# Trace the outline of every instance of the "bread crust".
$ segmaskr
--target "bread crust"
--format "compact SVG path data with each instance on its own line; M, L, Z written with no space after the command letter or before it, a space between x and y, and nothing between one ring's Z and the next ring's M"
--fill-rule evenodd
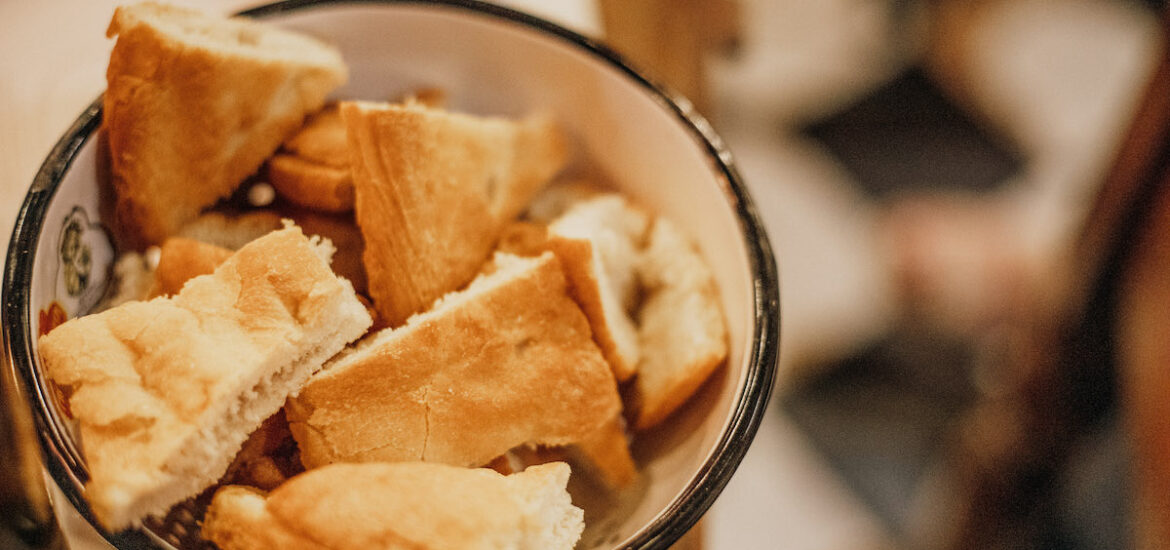
M160 248L159 260L154 272L154 282L147 298L169 296L178 293L186 282L194 277L211 273L232 255L232 250L211 244L180 237L173 237L166 240Z
M392 326L401 325L409 316L424 310L438 298L469 283L494 249L504 222L516 217L534 193L559 170L566 156L563 140L549 118L537 116L520 121L464 115L429 108L417 103L398 105L343 101L341 110L347 129L355 189L355 215L366 243L364 258L370 295L379 313Z
M110 530L119 530L195 494L219 479L249 433L280 408L286 397L329 357L363 333L371 321L348 282L334 277L318 248L294 226L267 235L236 252L212 273L189 280L175 297L127 303L104 312L69 320L38 340L43 366L52 381L70 392L69 406L79 426L90 479L84 493L98 519Z
M269 181L281 197L301 207L328 213L344 213L352 211L354 204L354 188L349 166L349 155L346 137L346 129L336 104L331 104L309 118L304 127L283 143L280 151L268 161L266 174Z
M585 313L590 323L594 338L618 380L623 383L636 373L640 353L637 329L627 310L637 296L635 265L649 222L648 216L631 206L620 196L613 193L605 193L577 202L548 227L546 246L562 260L570 286L570 293Z
M112 181L117 198L116 213L122 231L135 247L161 242L199 214L202 209L229 195L245 178L254 173L286 137L302 125L305 115L320 109L327 94L347 79L347 71L337 51L312 39L240 19L225 20L205 16L194 10L145 3L117 8L106 35L117 36L107 71L107 89L103 101L103 124L108 138Z
M413 318L406 326L373 335L352 353L332 363L309 382L285 408L307 468L337 462L424 460L462 466L481 466L514 447L526 444L564 445L580 441L621 412L616 382L589 334L588 324L576 304L565 294L565 283L558 260L550 252L533 259L510 258L509 264L472 284L468 290L448 296L431 311Z
M254 550L274 548L300 548L313 549L364 548L388 550L461 550L513 548L571 549L583 530L583 511L572 506L565 488L570 472L566 463L553 463L531 467L522 472L506 476L487 469L467 469L434 464L416 463L337 464L301 474L267 495L243 487L229 486L217 491L204 523L203 536L225 550Z

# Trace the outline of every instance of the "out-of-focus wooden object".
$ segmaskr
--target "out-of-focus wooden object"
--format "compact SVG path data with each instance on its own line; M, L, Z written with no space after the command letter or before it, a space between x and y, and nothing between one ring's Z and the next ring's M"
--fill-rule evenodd
M599 0L606 42L640 69L644 70L654 79L681 93L695 105L701 113L711 116L711 103L706 82L704 57L713 50L734 45L739 37L739 8L737 0Z
M1127 437L1134 445L1133 493L1134 547L1143 550L1170 548L1170 41L1164 39L1160 58L1068 260L1022 328L1003 391L984 400L966 422L953 453L962 504L946 547L952 550L1026 546L1036 519L1051 511L1060 475L1079 436L1100 421L1112 407L1119 407ZM1163 36L1170 36L1170 14L1162 16Z
M1164 179L1150 206L1149 223L1133 242L1134 251L1121 276L1115 334L1126 421L1134 447L1134 547L1141 550L1170 548L1170 180Z

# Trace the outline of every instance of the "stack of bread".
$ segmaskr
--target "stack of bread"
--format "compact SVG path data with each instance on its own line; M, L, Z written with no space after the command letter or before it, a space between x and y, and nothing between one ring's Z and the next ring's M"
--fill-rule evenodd
M96 518L111 532L135 526L204 491L214 491L201 534L222 548L572 548L583 531L583 514L570 501L566 458L616 492L639 475L628 446L636 434L666 421L727 357L726 331L712 274L679 228L598 184L557 181L571 154L552 113L513 119L450 112L433 100L325 102L348 73L339 53L320 41L243 20L212 18L190 10L146 3L117 9L109 33L118 37L110 62L104 114L120 241L128 254L157 249L148 291L132 285L133 299L65 323L40 339L39 350L45 371L68 397L68 413L77 421L90 477L84 493ZM241 190L267 181L276 199L240 212Z

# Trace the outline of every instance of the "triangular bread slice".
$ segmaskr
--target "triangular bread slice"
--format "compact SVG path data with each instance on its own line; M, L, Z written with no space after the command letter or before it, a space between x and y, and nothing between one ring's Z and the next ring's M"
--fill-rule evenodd
M619 381L625 381L635 374L640 354L636 327L628 312L638 295L635 266L649 220L646 214L630 205L619 194L605 193L576 203L548 226L546 246L562 260L570 286L570 293L579 304L589 320L593 335Z
M266 495L248 487L226 486L215 493L200 534L223 550L255 550L281 548L316 550L348 548L471 550L475 549L517 549L572 550L584 529L583 511L573 506L566 487L570 473L568 464L557 462L530 467L521 472L505 476L489 469L469 469L431 463L407 462L403 463L337 464L300 474Z
M347 79L347 71L338 51L311 38L239 18L227 19L209 16L193 10L148 2L117 8L106 34L118 37L109 61L102 122L108 138L113 183L116 193L119 224L136 245L160 243L198 215L202 209L227 196L247 177L255 172L288 136L300 128L306 115L320 109L329 93Z
M379 314L395 327L445 294L468 284L493 251L503 223L517 216L527 202L564 164L567 152L563 138L549 117L534 115L522 120L475 116L435 109L413 102L397 105L363 102L343 102L340 109L347 128L355 190L355 214L366 244L364 258L370 295Z
M100 523L112 531L137 523L146 515L156 515L217 482L245 439L327 360L369 328L372 320L346 280L335 277L327 264L332 245L306 238L295 225L260 238L236 252L210 274L190 279L175 297L127 303L101 313L70 320L39 339L39 354L50 379L68 392L71 412L78 423L90 479L84 493Z
M447 295L429 311L414 317L404 326L375 333L317 374L285 408L306 468L337 462L402 461L421 460L463 466L482 466L516 446L528 444L564 445L580 441L621 411L615 379L590 336L587 320L569 296L559 262L552 253L533 258L496 255L494 272L476 279L466 290Z
M678 228L665 218L659 217L655 221L638 265L638 272L643 286L644 300L639 312L638 333L642 353L633 387L636 414L633 424L638 429L646 429L659 423L690 397L723 361L727 354L727 334L718 294L710 269Z

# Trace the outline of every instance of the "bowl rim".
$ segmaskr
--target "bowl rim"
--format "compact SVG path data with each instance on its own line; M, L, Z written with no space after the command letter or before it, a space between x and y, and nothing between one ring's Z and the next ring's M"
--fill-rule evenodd
M752 309L751 343L745 354L747 365L740 396L711 454L672 502L624 543L626 548L666 549L691 528L712 505L746 454L763 418L771 393L777 366L780 332L778 269L765 228L727 146L687 99L648 77L604 43L535 16L478 0L283 0L244 10L236 14L261 19L314 7L347 5L422 6L466 11L515 24L562 41L623 74L675 118L701 148L721 177L720 188L736 215L750 268ZM152 547L154 539L139 528L111 534L99 526L82 494L85 469L64 453L67 435L48 417L51 409L44 379L34 363L36 341L30 311L30 292L35 252L44 224L44 216L61 182L84 145L95 135L102 121L102 98L101 94L80 115L51 150L35 176L17 215L6 257L2 291L3 343L7 358L33 410L46 470L77 511L109 542L118 547Z

